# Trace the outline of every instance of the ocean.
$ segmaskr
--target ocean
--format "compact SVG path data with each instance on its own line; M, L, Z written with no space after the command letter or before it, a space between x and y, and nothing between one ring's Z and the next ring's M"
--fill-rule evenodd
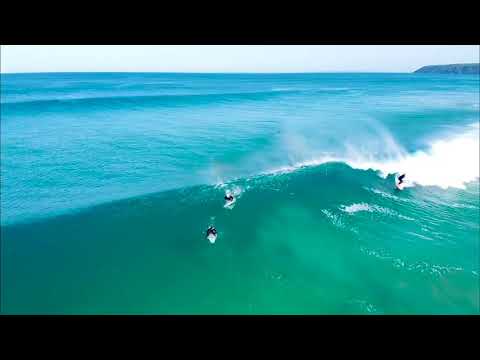
M50 73L42 74L1 74L1 314L479 314L480 234L479 165L480 80L478 76L375 73L268 74L105 73ZM214 244L205 239L205 231L212 224L219 232ZM396 176L405 173L406 187L402 192L395 188ZM237 196L232 207L223 206L226 192Z

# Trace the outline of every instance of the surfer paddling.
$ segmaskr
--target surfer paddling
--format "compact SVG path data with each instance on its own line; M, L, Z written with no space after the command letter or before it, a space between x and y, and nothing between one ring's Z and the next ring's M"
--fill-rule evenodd
M217 237L217 230L212 226L210 226L207 230L206 235L207 239L213 244L215 241Z
M210 226L207 230L206 236L207 234L207 236L211 235L216 236L217 234L217 230L212 226Z

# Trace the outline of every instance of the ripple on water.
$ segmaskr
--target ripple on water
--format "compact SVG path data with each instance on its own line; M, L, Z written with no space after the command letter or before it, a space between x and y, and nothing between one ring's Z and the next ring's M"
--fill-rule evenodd
M360 251L370 256L386 261L390 262L393 267L410 271L432 275L439 277L441 277L451 273L465 271L462 267L446 265L441 265L431 264L425 261L422 261L410 263L403 259L397 258L391 255L385 251L369 249L365 247L360 247Z

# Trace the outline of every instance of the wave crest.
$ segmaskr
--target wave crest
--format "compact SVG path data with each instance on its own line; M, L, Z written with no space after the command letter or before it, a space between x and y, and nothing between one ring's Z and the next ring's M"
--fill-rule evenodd
M388 156L378 160L367 151L362 151L352 146L347 145L347 155L340 157L329 155L319 157L274 169L268 172L273 174L290 172L300 168L315 166L331 162L339 162L344 163L355 169L377 171L381 177L386 178L390 175L406 173L406 186L437 186L443 189L451 187L465 189L465 184L477 180L480 176L479 135L479 122L470 125L465 132L431 142L428 149L410 153L403 150L390 135L384 138L386 147L390 150Z
M437 186L444 189L451 187L464 189L466 183L473 181L479 178L480 169L479 160L479 127L477 123L470 126L469 130L461 134L444 139L440 139L432 142L428 150L424 151L420 151L410 154L406 154L390 160L381 162L375 161L345 161L354 168L363 169L372 169L380 172L384 178L391 174L406 173L407 186L419 185L426 186Z

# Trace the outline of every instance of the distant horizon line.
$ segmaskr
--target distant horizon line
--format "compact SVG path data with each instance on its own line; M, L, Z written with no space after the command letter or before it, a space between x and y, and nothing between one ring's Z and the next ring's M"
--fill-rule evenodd
M102 73L106 74L123 73L134 73L157 74L319 74L346 73L344 74L353 73L366 73L364 74L372 73L395 74L411 74L415 72L401 71L356 71L350 70L348 71L317 71L295 72L257 72L229 71L225 72L217 71L204 71L200 72L190 71L60 71L56 72L48 71L24 72L0 72L1 75L14 74L58 74L81 73Z
M258 72L250 71L186 71L35 71L13 72L3 72L0 70L0 75L7 74L58 74L81 73L102 73L106 74L123 73L132 73L155 74L313 74L350 73L358 73L371 74L375 73L386 74L412 74L423 67L434 66L443 66L466 65L476 65L479 63L459 63L428 65L421 66L411 71L377 71L373 70L367 71L350 70L342 71L330 71L326 70L320 71L298 71L294 72L288 71L262 71Z

